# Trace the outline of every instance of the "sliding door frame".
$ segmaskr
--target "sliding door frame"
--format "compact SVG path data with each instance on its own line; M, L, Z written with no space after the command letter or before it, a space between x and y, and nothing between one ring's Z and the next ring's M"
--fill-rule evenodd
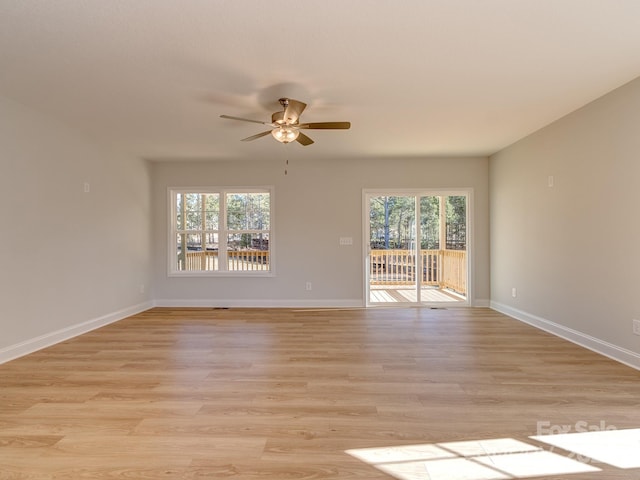
M369 307L379 307L385 305L371 302L370 291L370 198L378 196L416 196L416 206L419 207L419 198L425 196L463 196L467 197L466 214L466 253L467 257L466 300L454 303L448 302L427 302L423 301L417 302L389 303L389 306L397 307L401 306L412 307L419 306L464 307L473 306L474 278L475 263L474 258L474 201L473 188L422 188L418 189L395 188L362 189L362 202L363 274L363 284L364 306ZM416 243L420 242L420 224L416 220ZM420 287L421 282L417 279L416 288ZM415 213L417 220L420 214L419 209Z

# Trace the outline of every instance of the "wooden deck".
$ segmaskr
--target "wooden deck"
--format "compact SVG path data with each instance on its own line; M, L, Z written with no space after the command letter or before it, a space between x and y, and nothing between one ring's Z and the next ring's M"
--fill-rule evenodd
M394 304L411 303L417 303L417 288L405 285L372 285L370 288L369 301L372 303ZM426 303L462 303L466 302L466 298L445 289L440 289L436 287L423 287L421 290L421 302Z
M416 252L404 249L372 249L369 254L369 280L371 285L380 286L388 286L392 289L399 285L415 285L418 279L423 287L436 287L442 291L452 291L462 295L466 295L467 289L467 255L465 250L420 250Z
M488 309L431 309L427 308L306 310L230 309L167 309L157 308L0 366L0 479L41 480L67 479L284 480L432 480L471 479L637 480L640 476L638 400L640 396L640 372ZM561 428L582 436L580 430L599 429L610 436L569 439L547 434ZM551 446L546 440L563 440L562 447Z

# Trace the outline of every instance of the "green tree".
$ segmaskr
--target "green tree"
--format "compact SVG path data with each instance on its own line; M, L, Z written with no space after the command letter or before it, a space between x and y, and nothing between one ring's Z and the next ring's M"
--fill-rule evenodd
M436 196L425 196L420 198L420 216L421 238L421 249L439 249L439 234L440 224L439 213L440 197Z
M446 228L447 249L466 250L466 196L448 196L446 203Z
M382 248L386 249L401 248L408 248L410 240L413 238L413 226L415 206L413 197L403 196L381 196L379 197L373 197L370 202L370 245L374 248Z

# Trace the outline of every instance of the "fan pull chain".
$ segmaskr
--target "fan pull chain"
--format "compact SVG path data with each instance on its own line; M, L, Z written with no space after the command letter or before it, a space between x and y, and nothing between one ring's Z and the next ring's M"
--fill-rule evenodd
M284 171L284 175L287 176L288 174L288 168L289 162L287 146L286 144L282 144L282 146L284 150L285 166Z

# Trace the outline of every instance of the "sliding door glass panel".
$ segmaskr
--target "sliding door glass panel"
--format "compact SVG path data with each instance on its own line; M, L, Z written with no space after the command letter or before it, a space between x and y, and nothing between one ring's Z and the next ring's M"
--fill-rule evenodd
M416 243L416 196L394 196L373 196L369 198L369 303L413 303L417 301L416 251L419 247Z
M420 201L420 249L419 262L422 274L421 283L423 288L438 288L439 282L438 274L439 270L438 267L440 248L440 214L441 196L421 196Z

